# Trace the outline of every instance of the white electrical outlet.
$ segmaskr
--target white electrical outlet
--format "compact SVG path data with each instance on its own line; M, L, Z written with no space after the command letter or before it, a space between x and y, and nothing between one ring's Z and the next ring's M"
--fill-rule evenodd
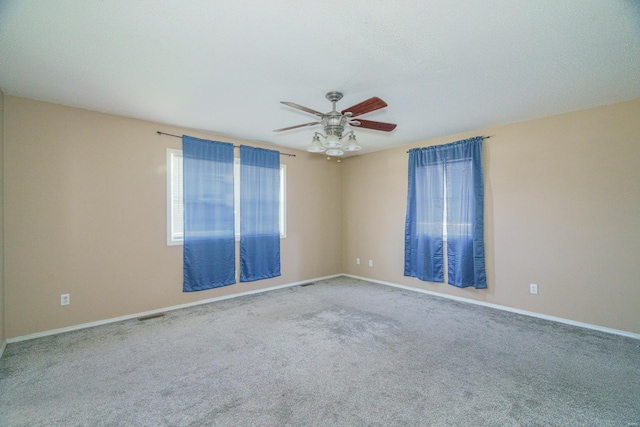
M360 265L360 258L356 258L356 265Z
M62 294L60 298L60 305L62 306L71 304L70 303L70 295L68 294Z
M538 294L538 285L536 284L530 284L530 293L533 294Z
M369 262L369 267L373 267L373 260L370 259Z

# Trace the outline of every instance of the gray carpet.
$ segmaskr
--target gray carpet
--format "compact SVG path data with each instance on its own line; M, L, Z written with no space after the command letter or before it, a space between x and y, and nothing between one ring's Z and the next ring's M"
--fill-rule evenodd
M283 289L166 313L164 317L144 321L132 320L8 345L0 364L0 426L486 426L639 426L640 418L640 341L342 277L308 286Z

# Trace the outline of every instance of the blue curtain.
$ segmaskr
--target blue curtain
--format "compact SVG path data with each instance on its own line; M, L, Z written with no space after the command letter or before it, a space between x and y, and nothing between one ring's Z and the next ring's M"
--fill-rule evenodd
M418 278L425 281L443 282L443 239L444 185L444 164L439 150L431 149L410 149L409 154L409 164L407 210L405 228L405 260L404 275Z
M276 151L244 146L240 146L240 281L245 282L265 279L281 275L280 266L280 239L279 220L280 198L280 153Z
M487 288L485 266L484 243L484 189L481 157L483 137L477 137L447 145L445 160L447 207L447 237L448 283L460 287L474 286L477 290Z
M234 166L233 144L203 140L183 135L183 187L184 209L184 244L183 248L184 268L184 284L182 289L186 292L197 291L234 284L235 280L234 194L233 190Z
M419 278L423 280L442 282L443 212L443 197L446 192L447 257L448 283L458 287L474 287L481 290L487 287L486 278L484 248L484 191L481 155L483 137L477 137L445 145L409 150L409 187L405 239L405 275Z

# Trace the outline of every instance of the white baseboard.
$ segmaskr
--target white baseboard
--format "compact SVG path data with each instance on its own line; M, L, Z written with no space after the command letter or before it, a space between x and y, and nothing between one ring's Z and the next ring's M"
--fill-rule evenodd
M343 276L370 282L450 299L524 315L599 331L632 338L640 340L640 334L571 320L542 314L500 305L426 290L409 286L348 274L336 274L328 276L315 278L272 287L206 299L197 301L148 311L92 322L10 338L4 341L0 347L0 356L1 358L7 344L93 327L146 316L195 306L238 297L270 291L333 278Z
M272 287L211 298L183 304L122 316L113 318L56 329L15 337L7 339L3 345L2 350L7 343L12 343L34 339L87 328L118 322L166 312L219 301L248 295L266 292L283 288L297 286L302 284L324 280L342 276L342 273L328 276L310 279ZM0 358L2 352L0 350Z
M581 322L575 321L568 319L552 316L542 314L491 303L435 292L389 282L352 275L348 274L344 274L344 276L384 285L436 296L462 302L469 303L510 312L543 319L570 325L599 331L612 334L619 335L640 340L640 334L630 332Z

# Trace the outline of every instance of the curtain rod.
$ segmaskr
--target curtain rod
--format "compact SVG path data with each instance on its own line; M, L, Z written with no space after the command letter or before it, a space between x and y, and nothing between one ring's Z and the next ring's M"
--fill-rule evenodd
M178 138L182 138L183 137L178 135L166 133L165 132L157 131L157 134L160 135L164 135ZM295 154L291 154L279 152L281 153L278 154L291 157L296 157L296 155ZM234 148L239 148L240 146L238 145L234 145Z
M483 139L488 139L496 135L490 135L488 136L482 136ZM406 151L406 153L409 153L409 151Z

